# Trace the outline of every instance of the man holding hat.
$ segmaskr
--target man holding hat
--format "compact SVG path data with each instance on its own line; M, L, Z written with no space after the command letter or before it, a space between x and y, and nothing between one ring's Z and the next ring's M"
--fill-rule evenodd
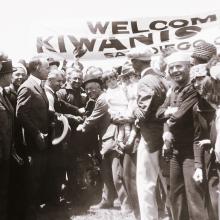
M7 59L7 57L1 57L0 62L0 122L1 126L0 133L0 220L4 220L8 219L7 213L8 209L8 190L9 180L10 156L12 151L13 137L14 110L10 102L5 94L4 87L9 85L11 81L11 76L13 71L12 65L12 61Z
M40 192L46 169L47 162L48 140L49 116L49 104L44 89L44 83L48 76L49 69L49 65L48 61L44 58L39 58L35 57L31 59L29 65L30 75L28 79L19 87L18 92L17 104L16 113L17 117L24 129L25 139L27 146L27 152L29 160L28 175L27 174L28 182L27 194L28 196L28 201L26 217L27 220L37 220L37 211L40 204Z
M130 58L134 68L136 72L140 74L142 78L139 80L137 88L137 103L138 107L135 109L134 114L139 122L141 137L137 152L137 171L136 175L137 181L137 187L140 210L141 218L143 220L158 219L158 210L155 193L159 171L159 151L162 147L162 139L163 123L157 120L155 115L157 110L162 103L165 99L167 87L166 82L162 75L158 74L150 67L151 59L153 53L148 49L142 50L138 50L134 49L128 54L128 58Z
M117 125L112 123L111 116L108 111L108 104L106 100L105 95L102 90L102 82L93 71L89 73L84 76L84 82L85 90L89 98L91 98L96 101L95 106L93 110L91 115L85 119L84 123L78 126L77 129L79 131L85 132L95 127L98 129L98 133L101 143L102 149L113 149L115 145L115 138L117 130ZM122 180L122 167L117 152L112 150L107 153L103 156L102 165L102 175L104 186L102 197L102 201L94 208L108 208L113 207L114 196L115 188L118 195L118 197L121 203L121 207L123 211L128 211L129 207L128 202L128 198L127 193Z
M205 205L204 192L203 194L204 189L192 179L195 170L194 163L193 141L194 139L193 112L193 106L198 102L197 93L190 81L190 56L181 52L175 52L166 58L166 61L170 77L173 84L167 95L165 102L160 108L157 113L158 118L164 119L166 122L164 128L165 131L163 135L164 144L163 149L163 154L169 153L170 161L170 196L171 208L173 219L178 220L192 219L193 220L200 219L209 220L207 210Z

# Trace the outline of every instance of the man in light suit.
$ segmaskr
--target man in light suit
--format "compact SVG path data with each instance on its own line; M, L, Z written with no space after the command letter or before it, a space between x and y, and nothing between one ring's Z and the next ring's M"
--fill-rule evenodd
M47 79L49 68L49 64L47 60L42 58L34 58L30 61L29 66L31 75L20 87L18 91L18 96L16 114L20 122L24 129L25 136L25 140L28 147L28 153L29 161L30 165L28 173L28 205L26 215L26 220L37 220L37 209L40 202L39 196L43 178L45 174L47 159L47 151L48 149L47 140L49 121L49 106L47 98L42 84L43 80Z
M84 80L85 90L88 95L90 99L96 100L95 106L90 116L86 118L83 124L81 124L77 127L77 131L85 132L93 128L97 129L101 143L102 151L107 152L103 155L102 166L102 178L104 183L104 187L102 197L102 201L94 208L108 208L113 207L114 196L115 190L121 203L121 207L122 211L130 211L130 207L128 203L128 198L126 190L124 184L122 180L122 166L120 160L117 153L113 150L115 145L115 137L117 130L117 126L111 122L111 116L108 111L108 106L107 102L105 98L105 94L102 92L100 79L91 74L92 75L85 76Z
M9 60L5 59L4 61L0 60L0 123L1 127L0 132L0 218L1 220L5 220L9 217L7 216L8 196L9 174L10 160L10 156L12 151L13 137L13 127L14 111L12 106L6 96L3 88L9 85L11 80L11 75L13 71L12 64L13 63Z
M165 100L167 87L166 82L163 76L152 69L150 65L153 54L149 49L143 50L131 51L128 55L136 71L140 71L141 78L138 83L137 94L137 103L138 107L135 109L134 114L140 127L141 138L137 152L137 171L136 175L138 196L140 209L141 220L158 220L158 209L155 192L159 173L159 153L162 148L163 142L162 138L163 126L163 122L160 122L156 117L157 110L164 100Z

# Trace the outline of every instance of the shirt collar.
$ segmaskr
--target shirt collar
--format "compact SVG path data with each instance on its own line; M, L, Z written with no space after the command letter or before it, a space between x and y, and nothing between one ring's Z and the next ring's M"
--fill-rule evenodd
M45 85L45 88L49 90L53 93L55 93L52 88L47 85Z
M3 95L3 89L4 88L0 87L0 94Z
M40 87L41 84L41 80L40 79L36 77L31 74L29 77L30 78L36 82Z

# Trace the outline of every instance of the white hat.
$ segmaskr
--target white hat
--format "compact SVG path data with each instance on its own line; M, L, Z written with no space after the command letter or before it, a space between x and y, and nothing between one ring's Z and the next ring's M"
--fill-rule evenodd
M15 69L19 68L23 69L23 70L27 76L27 70L25 66L23 64L19 63L13 63L13 67L17 68Z
M134 59L146 61L150 61L152 56L153 56L153 52L149 49L143 48L145 49L141 48L135 48L131 49L127 54L127 57L130 59Z
M166 57L165 61L167 64L168 65L172 64L170 63L181 62L190 62L190 55L182 52L177 51L179 52L175 52L170 55L167 57Z
M207 76L208 71L207 70L207 65L205 64L200 64L196 65L192 67L191 66L190 72L190 76L191 80L195 79L197 77Z

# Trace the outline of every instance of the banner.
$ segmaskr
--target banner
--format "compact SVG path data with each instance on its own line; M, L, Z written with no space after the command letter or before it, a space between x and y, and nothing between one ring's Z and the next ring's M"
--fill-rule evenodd
M214 12L212 13L207 13L190 16L147 18L136 18L113 21L85 21L79 20L57 21L43 22L32 30L32 35L34 38L35 52L62 59L74 59L73 52L76 47L80 46L87 49L86 53L80 58L83 60L96 60L124 58L129 50L136 47L147 47L152 49L155 54L159 54L162 49L169 47L175 47L176 49L190 52L197 43L203 40L214 44L220 49L220 12Z

